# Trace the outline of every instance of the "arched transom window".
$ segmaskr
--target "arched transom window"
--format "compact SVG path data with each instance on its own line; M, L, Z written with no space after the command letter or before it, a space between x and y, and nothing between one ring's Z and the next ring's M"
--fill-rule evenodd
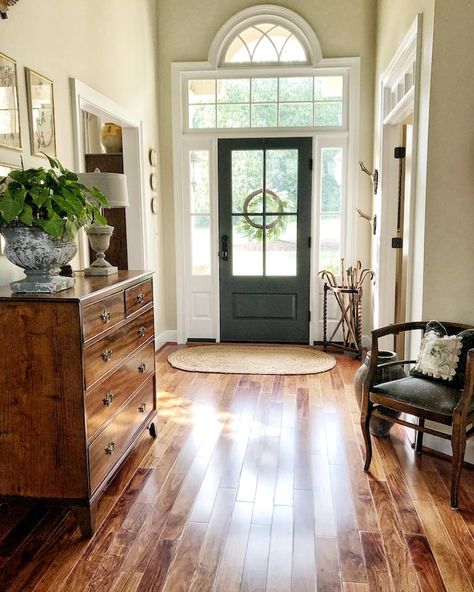
M308 63L308 55L302 43L293 32L278 24L263 22L245 28L231 41L225 54L223 62L231 64L236 63Z
M183 121L187 131L200 131L237 129L320 128L337 130L347 126L345 100L347 93L347 72L337 67L329 69L318 67L322 59L321 49L314 31L299 15L285 8L272 5L252 7L239 12L223 25L216 35L210 47L208 59L211 69L200 77L193 75L186 76L185 101L187 112Z

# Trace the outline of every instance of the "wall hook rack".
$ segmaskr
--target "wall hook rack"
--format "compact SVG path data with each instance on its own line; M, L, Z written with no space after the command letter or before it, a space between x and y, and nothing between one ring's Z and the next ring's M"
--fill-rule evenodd
M363 172L368 175L371 179L373 184L373 192L375 196L377 194L378 186L378 169L375 168L373 171L369 171L365 165L363 161L359 161L359 165L362 171Z

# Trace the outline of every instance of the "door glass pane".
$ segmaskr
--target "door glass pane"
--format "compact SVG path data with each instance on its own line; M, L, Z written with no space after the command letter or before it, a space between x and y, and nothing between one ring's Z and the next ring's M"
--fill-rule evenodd
M342 100L343 90L343 76L324 76L322 77L315 77L314 82L315 101L327 101Z
M277 107L276 103L273 104L259 103L251 105L251 116L252 118L251 123L251 127L277 127Z
M223 104L217 106L217 128L231 128L250 127L250 106L247 104Z
M313 101L313 77L292 77L290 78L280 78L279 93L279 98L280 102L287 101Z
M231 79L227 80L217 80L217 103L248 103L250 100L250 79Z
M267 189L275 193L267 195L267 206L266 210L268 213L281 211L288 212L297 212L298 176L298 150L294 149L283 149L279 150L267 150L266 155L266 183Z
M215 105L189 105L189 127L193 129L204 128L215 128L216 124L216 109Z
M210 209L209 200L209 151L198 151L194 150L190 152L190 177L191 213L208 213Z
M215 103L216 83L216 79L212 80L192 80L188 81L188 98L190 104L203 103L212 104L210 103Z
M233 213L239 213L243 212L244 202L248 196L257 190L262 190L263 186L263 150L234 150L232 153L232 209Z
M297 215L284 215L282 216L268 216L266 220L267 222L266 233L266 276L297 276L297 258L296 254L297 246Z
M321 214L320 221L320 257L319 268L332 271L336 276L340 275L340 249L341 227L341 218L339 214Z
M321 152L321 212L326 213L339 213L341 210L341 194L342 172L342 148L323 148Z
M244 202L243 209L244 213L254 213L263 214L263 189L258 189L248 195Z
M279 125L282 127L309 127L313 125L313 103L279 103Z
M322 102L320 103L315 103L315 126L342 126L342 102Z
M265 78L261 79L252 79L252 103L269 102L276 102L277 96L278 83L276 78Z
M247 217L241 216L233 216L232 225L232 272L234 276L259 276L263 274L263 216L257 216Z
M198 215L200 216L191 216L191 222L192 226L191 230L192 250L192 275L210 275L210 216L206 215L207 216Z

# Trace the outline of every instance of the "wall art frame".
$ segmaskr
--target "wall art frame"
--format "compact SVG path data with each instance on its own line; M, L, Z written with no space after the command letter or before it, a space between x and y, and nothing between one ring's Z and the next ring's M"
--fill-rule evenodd
M0 147L19 151L22 150L20 117L17 68L17 64L15 60L0 52Z
M28 109L31 153L34 156L43 156L46 154L53 157L56 157L56 135L54 101L54 85L53 81L33 70L29 68L25 68L28 104Z

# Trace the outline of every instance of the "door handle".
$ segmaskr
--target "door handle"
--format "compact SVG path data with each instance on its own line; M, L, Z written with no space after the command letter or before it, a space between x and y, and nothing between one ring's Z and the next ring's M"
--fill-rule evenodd
M223 261L227 261L229 253L228 252L228 236L224 234L221 238L221 251L220 256Z

